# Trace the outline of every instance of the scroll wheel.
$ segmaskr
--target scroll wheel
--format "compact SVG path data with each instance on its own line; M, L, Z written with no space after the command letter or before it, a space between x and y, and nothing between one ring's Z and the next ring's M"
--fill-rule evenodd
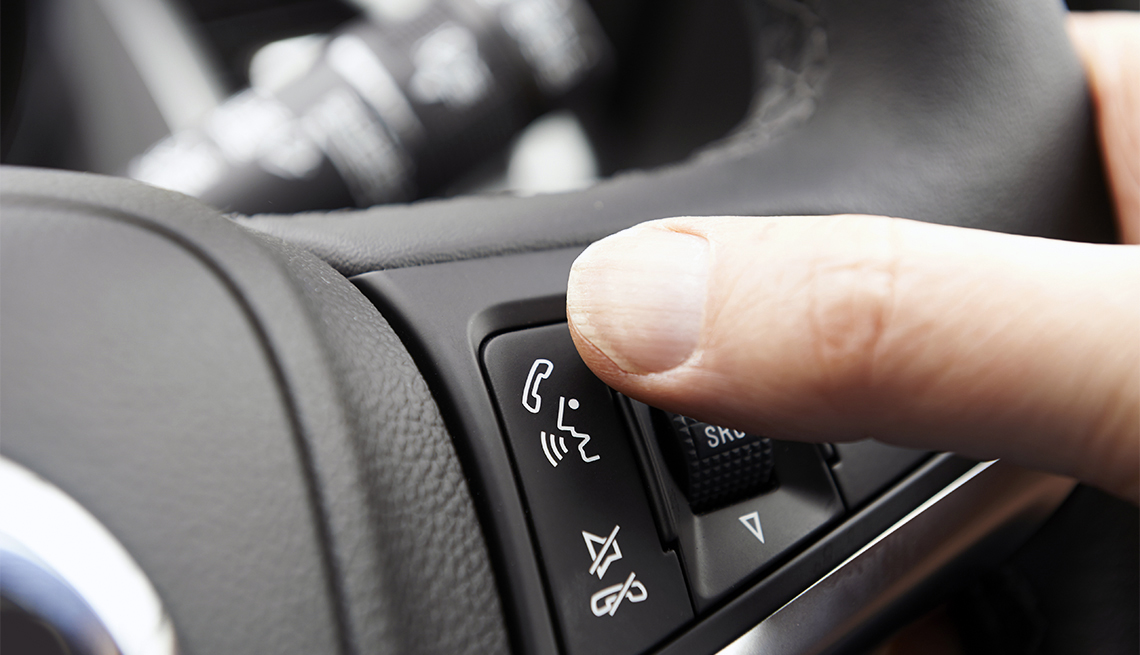
M682 415L655 410L654 422L657 435L674 477L696 513L703 513L758 494L773 486L773 445L770 439L733 429L704 422Z

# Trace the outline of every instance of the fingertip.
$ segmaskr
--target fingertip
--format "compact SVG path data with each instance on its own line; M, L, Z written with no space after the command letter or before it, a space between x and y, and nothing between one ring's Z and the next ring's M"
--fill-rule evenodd
M695 351L701 334L708 283L709 243L700 237L661 228L657 225L644 225L615 234L592 245L579 256L572 267L567 287L567 317L577 341L588 345L625 373L646 374L668 370L681 364Z

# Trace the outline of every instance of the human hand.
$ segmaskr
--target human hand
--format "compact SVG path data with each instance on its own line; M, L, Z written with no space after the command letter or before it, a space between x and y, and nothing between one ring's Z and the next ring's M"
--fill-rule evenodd
M597 242L577 258L568 281L567 310L571 333L587 365L613 388L652 405L770 437L817 441L846 441L869 437L901 446L954 451L979 459L1005 458L1018 464L1070 475L1137 503L1140 499L1140 246L1081 244L869 216L672 218L645 223ZM1109 180L1125 243L1140 240L1140 16L1116 14L1070 17L1070 32L1088 71Z

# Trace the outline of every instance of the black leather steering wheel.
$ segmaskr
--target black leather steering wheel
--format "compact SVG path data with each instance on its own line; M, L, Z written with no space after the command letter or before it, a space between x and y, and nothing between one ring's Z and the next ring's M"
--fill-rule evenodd
M860 212L1064 239L1109 242L1115 238L1084 77L1064 32L1062 8L1050 2L936 3L818 1L755 3L754 69L785 72L758 80L752 112L736 134L676 166L617 175L582 192L532 197L476 196L327 214L224 216L189 198L124 179L5 167L2 194L2 453L69 494L108 528L150 578L172 620L181 652L390 653L573 652L574 640L550 609L560 592L545 579L522 490L479 361L486 338L509 330L564 321L565 274L575 254L592 241L641 221L673 215L794 215ZM833 652L862 647L911 614L906 605L943 587L951 577L1006 556L1062 501L1073 483L1000 465L975 472L975 465L943 454L765 574L653 645L662 652ZM928 557L865 549L893 530L929 550ZM826 576L863 552L862 571ZM940 502L949 514L899 522Z

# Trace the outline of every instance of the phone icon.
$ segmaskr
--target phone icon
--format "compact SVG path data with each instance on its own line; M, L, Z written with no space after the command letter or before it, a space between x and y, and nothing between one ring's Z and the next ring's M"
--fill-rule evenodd
M550 360L540 358L533 362L527 377L522 396L522 405L530 412L534 414L539 413L541 406L541 397L538 392L541 381L549 377L555 368Z

